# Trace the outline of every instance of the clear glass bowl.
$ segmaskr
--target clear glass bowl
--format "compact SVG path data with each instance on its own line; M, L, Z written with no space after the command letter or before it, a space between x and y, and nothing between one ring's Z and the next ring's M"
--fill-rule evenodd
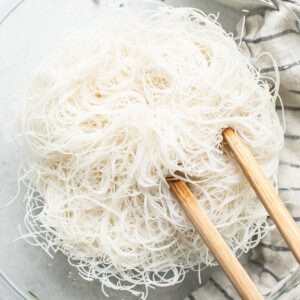
M0 81L0 110L2 114L0 120L1 133L0 138L0 176L1 180L0 193L1 197L0 208L0 299L39 299L44 300L71 299L75 300L88 299L105 299L99 282L88 282L79 277L76 270L68 264L65 256L57 252L53 260L42 249L31 246L20 238L19 225L23 223L25 207L23 200L25 191L22 187L17 199L6 207L6 205L15 195L18 190L18 168L21 162L20 156L13 142L7 138L7 126L17 110L35 71L41 62L62 43L68 32L85 27L89 23L97 20L101 6L97 1L87 0L53 0L49 1L31 0L23 1L1 0L0 9L0 61L1 74ZM247 7L248 0L227 2L233 5L235 9L213 1L205 0L171 0L164 3L176 6L190 6L202 9L208 13L220 13L219 21L228 32L234 32L236 24L245 12L240 9ZM173 287L151 290L148 299L179 300L183 299L199 286L197 274L190 272L183 282ZM154 7L154 3L144 3L140 0L130 1L109 1L129 6L134 10L139 10ZM130 294L106 289L111 299L137 299ZM204 271L202 277L204 283L214 270L210 268ZM261 2L251 0L251 9L261 7ZM291 282L299 281L299 272ZM282 291L278 291L273 299L277 299Z

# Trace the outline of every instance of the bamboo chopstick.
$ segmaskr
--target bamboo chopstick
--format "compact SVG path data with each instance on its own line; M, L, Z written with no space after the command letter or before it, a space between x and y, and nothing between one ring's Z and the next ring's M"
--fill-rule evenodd
M222 237L199 204L198 201L189 189L186 183L180 180L168 180L168 183L172 191L177 198L182 208L193 225L218 262L241 297L242 299L249 300L259 300L263 298L239 262Z
M242 169L249 182L280 232L299 264L300 264L300 229L290 214L272 185L255 159L248 148L235 132L232 128L226 128L223 132L223 138L238 163Z

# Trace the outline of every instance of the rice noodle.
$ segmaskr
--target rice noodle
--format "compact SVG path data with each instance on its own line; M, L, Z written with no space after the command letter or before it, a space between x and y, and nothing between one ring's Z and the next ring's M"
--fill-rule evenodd
M238 255L256 246L269 229L265 211L238 167L222 144L222 129L232 126L247 144L269 178L276 183L279 151L283 143L283 131L275 111L278 82L273 93L260 75L241 54L232 37L226 34L214 18L192 8L175 8L163 6L149 14L134 15L124 12L101 17L95 29L77 35L69 41L62 52L42 67L23 107L20 124L24 150L29 155L23 166L24 174L21 178L28 186L25 222L28 232L23 235L30 243L40 246L51 255L59 250L68 256L69 262L78 268L80 275L87 280L99 279L103 286L129 291L136 295L146 296L149 287L169 286L182 281L188 269L199 269L201 265L215 265L215 260L184 214L170 190L165 178L171 176L185 180L232 250Z

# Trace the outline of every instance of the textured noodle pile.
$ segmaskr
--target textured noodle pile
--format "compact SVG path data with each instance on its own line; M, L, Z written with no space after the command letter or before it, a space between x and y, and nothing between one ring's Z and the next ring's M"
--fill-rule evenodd
M188 269L215 264L214 259L183 213L170 190L165 178L171 176L187 181L199 201L230 247L237 255L256 246L269 229L265 211L238 167L222 144L222 129L231 125L248 145L270 179L275 183L278 164L278 154L283 142L283 131L275 111L278 83L272 91L259 74L241 54L232 36L226 34L213 17L191 8L161 7L149 14L134 15L124 12L101 17L96 27L88 32L78 34L67 43L63 51L41 68L23 108L20 124L24 150L28 155L22 169L24 173L21 177L28 187L26 197L27 209L25 221L28 232L24 235L31 243L42 247L50 254L60 250L87 280L99 279L104 286L130 291L134 294L145 296L149 287L172 285L183 280Z

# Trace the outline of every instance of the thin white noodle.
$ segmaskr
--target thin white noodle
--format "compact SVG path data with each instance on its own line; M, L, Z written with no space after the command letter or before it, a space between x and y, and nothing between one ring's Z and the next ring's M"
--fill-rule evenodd
M283 142L283 131L275 111L275 99L269 91L269 86L241 54L231 35L227 35L211 14L209 18L201 11L189 8L162 7L148 15L130 15L126 12L102 17L95 29L78 35L70 41L62 53L42 68L30 92L22 112L20 124L24 148L28 154L23 179L27 186L26 239L41 247L50 254L59 250L68 256L68 261L78 268L80 275L87 280L99 279L104 286L121 290L128 290L135 295L147 296L149 287L169 286L182 281L188 269L200 270L200 264L215 265L214 259L170 193L165 177L170 175L187 181L199 201L230 247L238 255L254 247L268 231L267 214L234 161L222 146L222 129L232 126L247 144L269 178L275 182L278 164L278 154ZM176 170L182 172L184 176L175 175ZM275 90L277 96L278 83Z

